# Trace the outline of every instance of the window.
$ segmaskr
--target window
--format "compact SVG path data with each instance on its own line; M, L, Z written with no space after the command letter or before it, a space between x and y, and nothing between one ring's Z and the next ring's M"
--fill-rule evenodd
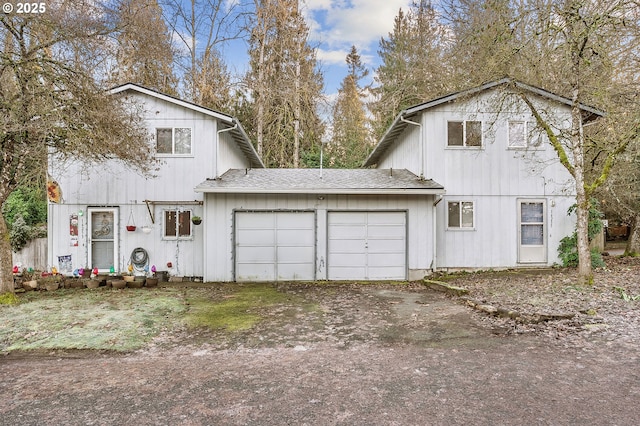
M533 131L535 127L534 123L523 121L509 121L508 126L508 148L516 148L539 147L541 139L539 135L535 134Z
M472 229L474 226L474 203L467 201L450 201L448 204L448 228L459 228Z
M180 155L187 155L191 154L192 145L191 128L156 128L156 143L157 153L161 154Z
M482 147L482 123L479 121L451 121L446 124L448 124L448 146L453 147L459 146L460 147Z
M521 245L529 245L540 246L544 244L544 204L541 202L521 202L520 206L521 210Z
M165 210L164 213L164 237L170 239L186 239L191 238L191 211Z

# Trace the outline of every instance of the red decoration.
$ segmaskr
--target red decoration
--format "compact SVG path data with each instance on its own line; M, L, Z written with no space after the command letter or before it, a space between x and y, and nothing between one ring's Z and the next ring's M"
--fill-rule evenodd
M19 273L19 269L17 265L16 265L14 266L13 267L13 273L15 274Z

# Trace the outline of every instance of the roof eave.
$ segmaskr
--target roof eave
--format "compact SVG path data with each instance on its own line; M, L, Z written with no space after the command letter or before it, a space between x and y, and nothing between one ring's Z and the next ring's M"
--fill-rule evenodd
M430 188L420 189L416 188L404 189L344 189L322 188L300 189L262 189L240 188L209 188L200 186L195 188L195 192L205 193L234 194L306 194L339 195L440 195L445 194L444 188Z

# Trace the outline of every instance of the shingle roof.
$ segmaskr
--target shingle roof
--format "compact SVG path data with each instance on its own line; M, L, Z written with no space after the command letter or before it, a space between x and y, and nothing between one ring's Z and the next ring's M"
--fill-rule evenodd
M445 192L443 186L429 179L422 179L405 169L262 169L231 169L217 179L209 179L201 183L195 188L195 192L214 193L311 193L334 194L441 194Z

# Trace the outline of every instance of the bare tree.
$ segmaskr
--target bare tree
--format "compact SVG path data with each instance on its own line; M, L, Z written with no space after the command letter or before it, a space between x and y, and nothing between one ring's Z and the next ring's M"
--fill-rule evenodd
M177 95L177 79L173 72L174 56L171 38L162 15L162 10L158 4L157 0L145 0L141 1L125 0L117 8L117 24L119 28L115 35L117 46L115 68L111 74L110 82L114 85L130 82L139 84L172 95Z
M4 49L0 56L0 109L2 116L0 175L0 204L4 203L17 186L30 179L34 173L43 175L49 155L62 161L72 157L89 162L99 162L116 157L142 173L152 173L154 165L147 134L136 111L124 108L115 98L107 96L92 74L94 65L103 61L105 39L114 31L112 10L107 9L104 5L79 1L68 1L50 5L46 14L37 16L14 15L0 15L0 38L4 43ZM13 291L12 258L5 220L0 217L0 293Z

